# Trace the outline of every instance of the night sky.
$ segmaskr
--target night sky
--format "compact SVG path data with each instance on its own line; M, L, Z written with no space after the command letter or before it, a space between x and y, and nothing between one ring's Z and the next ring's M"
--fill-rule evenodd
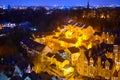
M81 6L79 5L84 6L86 6L88 1L88 0L0 0L0 5L5 5L18 6L16 5L21 6L51 6L55 5L62 6ZM92 6L96 6L97 5L101 6L106 5L106 6L113 5L120 5L120 0L89 0L91 7Z

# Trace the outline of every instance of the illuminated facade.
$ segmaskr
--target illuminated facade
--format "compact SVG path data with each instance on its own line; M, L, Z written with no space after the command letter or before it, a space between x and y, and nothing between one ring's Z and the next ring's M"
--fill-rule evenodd
M68 25L63 28L58 27L57 32L54 31L54 34L43 36L45 37L39 38L35 38L35 35L33 40L39 43L42 43L42 45L45 45L44 47L44 48L40 48L42 50L37 52L41 53L39 54L34 62L35 63L35 67L34 68L36 72L47 71L49 74L57 76L58 78L63 77L64 77L68 80L72 79L77 80L78 77L81 76L81 79L83 77L101 79L113 79L111 80L119 79L120 75L119 69L120 67L120 56L119 51L120 53L119 47L118 45L114 45L115 36L112 34L106 33L104 32L100 35L94 34L95 32L91 26L88 26L84 28L84 25L81 26L83 27L79 27L74 25ZM115 75L113 74L117 74L117 76ZM47 46L46 49L45 47L45 46ZM39 50L39 48L37 49L38 50Z

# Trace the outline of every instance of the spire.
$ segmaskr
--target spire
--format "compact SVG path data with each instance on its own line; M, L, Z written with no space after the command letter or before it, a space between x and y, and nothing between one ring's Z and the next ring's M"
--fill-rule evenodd
M87 5L87 9L89 9L90 5L89 4L89 0L88 0Z

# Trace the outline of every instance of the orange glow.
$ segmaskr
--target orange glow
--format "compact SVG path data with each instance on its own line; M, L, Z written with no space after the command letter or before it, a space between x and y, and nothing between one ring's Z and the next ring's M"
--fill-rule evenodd
M73 72L74 72L74 68L72 67L68 67L70 68L64 69L64 75L67 75Z
M44 38L44 42L42 42L42 39L40 40L36 40L41 42L43 43L45 43L45 45L49 46L51 49L56 50L63 49L74 46L76 47L83 46L88 49L92 48L92 42L90 43L90 40L91 42L93 38L94 40L94 32L95 32L91 26L86 27L88 28L83 28L78 26L70 25L66 25L68 26L64 26L64 28L63 28L58 27L57 30L58 31L54 31L55 35L49 35L45 37ZM90 44L88 44L89 42Z
M83 40L87 40L87 36L83 34L82 38Z
M70 31L67 31L65 34L66 38L72 38L72 33L74 32Z
M60 31L61 31L60 27L57 27L57 30Z
M91 43L87 46L87 50L88 49L92 48L92 43L90 42Z
M57 32L55 34L56 37L59 37L60 34Z
M75 44L76 48L77 47L81 46L82 42L82 37L79 37L76 43Z
M61 41L60 44L60 45L64 47L65 46L65 42Z
M52 52L56 54L57 53L59 53L58 50L64 50L66 55L71 56L71 54L68 53L70 52L66 50L70 47L78 47L80 49L81 46L85 47L87 49L91 49L93 45L92 41L97 40L97 38L100 38L94 36L94 32L95 32L91 26L89 26L86 28L82 28L82 26L80 27L72 25L66 25L68 26L64 26L64 28L57 27L57 31L53 31L55 34L46 35L44 38L45 39L39 38L39 39L37 38L33 39L37 42L43 43L44 44L49 47ZM57 59L52 57L48 58L45 54L45 51L48 52L47 51L49 50L45 50L44 53L43 52L41 56L40 54L40 59L39 57L37 58L36 59L34 63L35 63L35 67L34 68L36 72L47 71L52 74L57 75L53 73L56 72L60 74L61 75L67 76L73 74L74 72L75 67L74 69L74 67L67 66L67 68L64 67L67 65L71 65L71 63L76 61L77 64L78 55L79 56L80 56L82 52L78 52L76 56L74 56L72 55L72 60L65 62L66 61L62 62L57 61ZM54 72L52 72L52 73L48 71L49 70L48 66L52 68L51 69L52 70L54 70ZM50 66L51 64L55 64L56 66ZM53 67L55 68L53 68L51 67ZM48 70L47 69L48 67Z

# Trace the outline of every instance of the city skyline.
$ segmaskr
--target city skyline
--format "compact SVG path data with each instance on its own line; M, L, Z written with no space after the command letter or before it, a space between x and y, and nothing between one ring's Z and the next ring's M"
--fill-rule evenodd
M95 0L97 1L93 0L83 0L85 1L81 0L34 0L36 1L30 0L1 0L0 3L0 5L5 5L5 6L9 5L14 6L86 6L89 1L91 7L92 6L115 6L120 5L120 1L118 0L108 0L110 1L106 0Z

